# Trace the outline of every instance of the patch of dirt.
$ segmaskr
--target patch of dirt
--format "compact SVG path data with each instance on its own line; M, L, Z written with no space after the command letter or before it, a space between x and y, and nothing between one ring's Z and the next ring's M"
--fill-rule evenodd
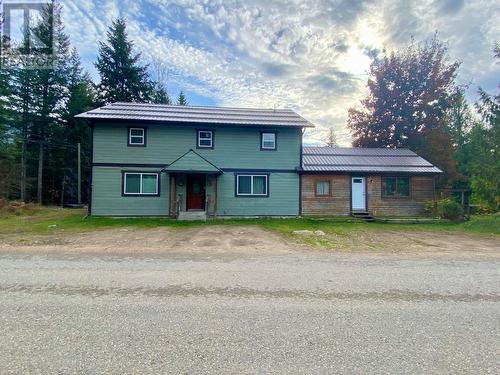
M473 258L500 258L500 237L465 233L418 231L357 231L347 235L329 234L321 240L328 240L328 247L334 250L344 252L358 252L384 255L391 254L431 257L448 257L460 259Z
M152 229L120 228L77 234L65 234L31 237L23 239L16 243L3 243L0 238L0 252L50 253L55 252L65 253L116 254L183 254L253 256L290 254L298 252L316 254L349 253L379 255L396 255L418 257L464 259L500 259L500 237L494 236L447 232L397 231L356 231L342 235L331 233L321 236L307 236L295 235L285 236L254 226L233 226L216 225L186 229L158 228Z
M217 254L254 255L277 255L295 252L303 246L276 233L267 231L255 226L207 226L197 228L181 229L163 228L147 229L125 228L105 230L79 234L51 236L40 236L31 238L28 243L7 244L0 241L0 252L42 252L131 254L191 253L197 253L210 255Z

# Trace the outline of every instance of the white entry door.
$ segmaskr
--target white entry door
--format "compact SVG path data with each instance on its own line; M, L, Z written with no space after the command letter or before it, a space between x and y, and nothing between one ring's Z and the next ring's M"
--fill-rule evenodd
M366 190L365 177L352 177L352 211L366 211Z

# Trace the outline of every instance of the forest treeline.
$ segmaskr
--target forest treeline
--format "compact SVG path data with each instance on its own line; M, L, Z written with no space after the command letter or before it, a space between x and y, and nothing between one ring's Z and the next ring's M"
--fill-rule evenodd
M25 54L36 55L36 51L29 50L29 39L34 36L46 44L55 46L53 69L28 69L22 65L8 69L0 69L0 198L55 204L76 202L77 182L77 143L82 144L83 202L87 201L90 170L90 131L86 121L73 117L77 114L108 103L119 101L187 105L187 99L182 91L174 104L167 93L166 68L161 62L146 64L127 34L125 19L118 18L110 26L104 40L99 43L95 65L99 78L96 84L83 68L77 50L72 47L61 20L61 5L52 1L45 9L38 23L31 25L20 45L9 47ZM357 108L349 109L348 125L352 133L355 147L404 147L415 151L446 172L439 182L441 188L471 189L473 202L498 210L500 205L500 92L490 94L478 87L479 98L476 103L468 103L465 96L465 87L458 84L457 79L460 63L449 58L447 44L440 41L437 35L423 42L411 42L407 48L396 51L373 52L368 83L368 93ZM500 48L496 44L492 56L500 64ZM4 40L4 46L12 42Z
M52 204L73 203L77 202L77 144L81 143L83 202L88 201L90 168L90 130L85 120L75 119L75 115L99 106L116 101L173 104L166 88L166 68L161 62L145 63L140 53L136 52L133 43L127 35L125 19L118 18L110 25L105 40L99 43L97 59L95 63L100 82L94 83L88 73L83 70L77 50L70 45L70 41L61 20L62 5L52 1L45 7L38 22L30 25L29 29L23 30L24 40L16 45L5 37L3 41L4 46L32 59L13 67L0 69L0 198ZM30 48L30 42L35 39L53 48L53 63L51 69L34 69L30 63L47 52ZM187 98L181 90L175 104L188 105Z

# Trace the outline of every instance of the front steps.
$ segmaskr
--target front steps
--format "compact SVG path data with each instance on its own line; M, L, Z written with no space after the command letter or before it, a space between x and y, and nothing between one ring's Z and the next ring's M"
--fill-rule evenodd
M206 211L200 210L193 210L189 211L183 211L179 212L177 219L181 221L206 221L207 219L207 215Z
M365 212L355 211L351 213L352 216L358 219L360 219L367 222L375 222L375 218L368 212Z

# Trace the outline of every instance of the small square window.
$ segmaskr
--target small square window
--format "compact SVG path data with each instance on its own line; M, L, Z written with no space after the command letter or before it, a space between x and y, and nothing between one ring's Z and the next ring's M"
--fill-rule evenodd
M213 148L213 131L209 130L198 130L197 133L197 148Z
M261 150L276 150L276 133L262 132L261 135Z
M327 180L316 181L316 193L315 191L316 196L329 196L330 194L330 182L331 181Z
M131 146L145 146L146 142L146 133L145 128L129 128L128 141L128 145Z

